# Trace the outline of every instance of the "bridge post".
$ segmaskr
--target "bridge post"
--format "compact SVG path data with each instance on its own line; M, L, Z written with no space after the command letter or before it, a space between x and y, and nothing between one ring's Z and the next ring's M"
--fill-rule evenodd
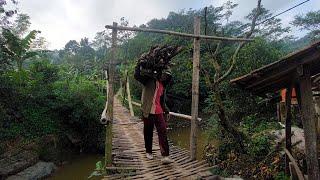
M112 37L111 56L109 62L108 73L109 71L109 85L107 103L107 117L106 134L105 153L105 166L110 166L112 162L112 136L113 136L112 132L113 116L114 96L114 75L115 65L116 57L115 59L116 54L116 50L117 30L117 23L113 21Z
M126 90L128 98L128 102L130 114L133 118L134 114L132 103L131 94L130 90L129 79L128 70L125 70L125 74L126 78L125 77L126 81Z
M194 38L193 61L193 67L192 88L192 96L191 119L191 123L190 144L190 155L192 160L195 160L196 158L197 136L197 130L198 122L197 124L198 115L198 111L199 91L199 72L200 52L200 38ZM199 37L200 33L200 17L198 16L194 18L194 35Z

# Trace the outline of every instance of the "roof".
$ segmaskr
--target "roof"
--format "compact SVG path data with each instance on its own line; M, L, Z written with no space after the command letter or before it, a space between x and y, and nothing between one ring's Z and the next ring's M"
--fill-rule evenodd
M313 76L313 80L317 80L319 83L320 71L320 41L318 41L298 51L291 53L279 60L275 62L262 67L251 72L245 75L234 79L230 81L233 84L235 84L244 89L250 91L255 94L263 96L268 93L273 93L278 91L289 86L295 79L295 75L298 67L302 65L310 65L311 76Z

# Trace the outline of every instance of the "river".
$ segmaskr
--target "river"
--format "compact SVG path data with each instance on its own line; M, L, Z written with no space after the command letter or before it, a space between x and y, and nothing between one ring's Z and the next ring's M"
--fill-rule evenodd
M83 179L87 179L93 171L95 167L96 162L101 161L103 162L103 155L87 154L85 155L81 155L76 157L69 162L59 167L57 171L50 177L47 179L54 180L58 180ZM190 141L190 127L174 127L168 130L168 135L169 139L173 144L186 149L189 149ZM204 130L198 130L197 152L197 159L202 159L203 155L203 151L207 141L207 136ZM92 179L102 179L97 177Z

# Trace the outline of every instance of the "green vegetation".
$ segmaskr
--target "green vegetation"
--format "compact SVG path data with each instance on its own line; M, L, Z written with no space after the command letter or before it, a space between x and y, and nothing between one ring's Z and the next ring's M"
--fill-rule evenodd
M260 178L265 177L277 179L286 178L283 172L283 157L279 152L279 144L275 144L269 131L280 128L276 122L275 104L240 90L229 83L231 79L273 62L285 55L319 38L318 34L319 24L319 11L309 13L297 17L292 23L309 32L306 36L296 40L290 36L290 27L283 27L280 19L274 18L259 26L248 36L250 24L245 22L235 21L230 21L230 16L237 5L229 2L220 7L210 6L204 9L191 9L178 12L170 12L166 18L152 20L140 27L171 30L181 32L193 33L193 16L201 16L201 34L233 37L252 37L255 41L245 44L240 44L228 42L202 41L201 48L200 105L199 112L209 118L203 123L211 137L218 145L211 145L211 141L208 142L205 158L213 165L217 165L215 172L223 176L238 175L247 178ZM78 148L87 151L103 151L103 145L104 131L98 120L105 102L105 89L104 72L106 68L110 49L110 31L99 31L92 42L87 38L83 38L79 42L71 39L62 50L49 51L44 49L44 40L38 37L39 32L35 30L29 31L30 24L28 15L21 14L17 16L17 20L9 26L10 21L2 21L10 19L11 14L5 11L1 4L0 9L1 29L0 46L0 152L6 151L17 141L25 143L49 136L57 137L61 142L66 143L66 139L72 140L79 139ZM117 55L119 64L116 69L117 78L123 83L125 76L125 69L128 70L132 96L136 101L140 99L142 86L133 79L133 71L137 58L155 44L166 44L184 46L184 51L172 60L175 64L172 70L174 77L172 84L168 87L169 106L172 111L190 114L191 101L192 57L193 48L191 39L155 34L121 32L119 38L119 50ZM254 9L245 19L252 22L257 14L256 21L261 22L273 15L262 6L260 10ZM119 24L126 27L130 24L122 17ZM44 150L39 153L44 155L48 152ZM101 169L101 164L97 164L97 169ZM220 115L224 111L224 118Z
M95 50L89 46L88 39L84 38L80 43L78 49L73 49L67 44L65 49L58 52L52 52L41 49L42 44L37 41L39 31L33 30L29 30L30 23L29 16L20 13L14 23L10 26L1 26L0 73L0 93L1 97L0 104L0 151L3 152L11 149L16 146L23 146L34 143L38 144L40 148L39 151L40 156L47 157L50 150L46 146L43 140L52 136L51 141L58 141L58 147L68 147L87 152L103 152L104 146L104 131L103 127L99 122L99 116L103 109L105 102L104 81L98 67L93 67L98 62L90 63L95 55Z

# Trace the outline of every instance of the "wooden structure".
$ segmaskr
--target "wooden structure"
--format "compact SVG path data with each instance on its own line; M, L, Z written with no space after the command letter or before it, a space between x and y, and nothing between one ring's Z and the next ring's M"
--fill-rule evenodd
M173 116L187 120L191 120L192 118L192 116L179 113L173 112L169 112L169 115L172 116ZM141 107L141 104L137 102L133 101L132 100L132 104L136 106ZM196 120L201 121L202 121L202 118L197 117L199 118Z
M285 88L287 89L286 98L287 113L285 126L286 138L286 144L287 154L291 154L291 97L292 93L291 93L293 86L296 90L298 102L301 111L305 137L305 149L308 175L308 179L316 180L320 179L317 149L316 120L315 108L313 102L313 94L312 90L318 87L314 80L320 77L320 41L319 41L299 51L289 54L280 60L253 71L248 74L230 81L244 89L250 91L254 94L265 97L280 92L278 91ZM290 156L288 156L286 162L286 169L288 169L289 165Z
M146 158L145 153L143 133L143 124L141 120L136 117L132 117L129 111L122 106L119 100L115 97L114 104L113 134L112 147L112 155L113 159L112 166L106 168L107 172L111 172L110 175L105 176L105 179L144 179L148 180L157 179L212 179L216 177L210 171L211 167L204 161L191 160L189 153L187 150L176 147L170 143L170 157L175 161L171 164L163 166L160 160L161 156L157 139L154 137L153 148L155 156L153 161Z
M113 116L112 118L113 100L113 72L115 68L114 66L115 62L114 63L116 48L116 44L117 30L128 31L134 31L154 33L158 33L170 35L178 36L186 38L194 38L193 67L192 90L192 105L191 123L190 146L190 155L192 160L195 160L196 156L196 144L197 138L196 136L198 113L199 85L199 73L200 51L200 39L214 40L223 41L253 41L250 39L242 38L222 37L214 36L200 35L200 17L195 17L194 22L194 34L190 34L184 33L165 30L152 29L132 27L125 27L117 26L117 23L113 23L113 25L106 25L105 27L108 29L112 29L112 43L111 60L109 68L110 73L109 82L108 109L108 118L110 117L109 121L112 122Z

